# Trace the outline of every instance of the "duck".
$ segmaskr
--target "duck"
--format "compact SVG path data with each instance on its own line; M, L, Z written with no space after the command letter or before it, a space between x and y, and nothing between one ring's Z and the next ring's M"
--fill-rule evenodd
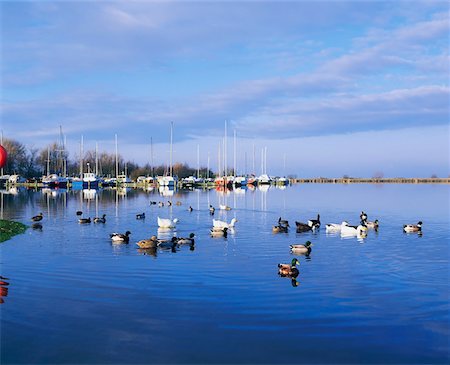
M360 220L362 221L366 221L368 218L367 214L363 211L362 211L360 215Z
M379 223L377 218L376 220L372 222L373 221L369 221L365 220L364 222L367 227L367 228L372 229L373 229L377 230L379 226Z
M233 218L230 223L228 223L224 221L213 219L213 227L216 228L234 228L236 222L238 222L239 221L235 218Z
M311 226L308 224L296 221L296 228L298 233L311 231L315 231L316 227L317 228L315 225Z
M308 226L309 224L312 228L312 226L317 226L315 227L319 228L321 224L320 221L320 214L318 214L317 217L317 219L312 219L308 220Z
M222 210L228 210L228 211L232 209L232 208L227 205L219 205L219 209Z
M168 201L167 204L168 206L172 206L172 202L170 201Z
M190 212L194 211L193 210L192 206L189 206L188 211Z
M164 203L163 202L159 202L158 205L160 207L164 207Z
M215 209L211 204L209 207L209 211L210 215L214 215L215 211Z
M155 205L158 203L155 201L150 201L150 205Z
M419 221L416 225L412 224L405 224L403 227L403 231L407 233L418 232L422 232L422 221Z
M118 242L128 243L129 241L129 236L131 233L130 231L126 231L125 234L117 233L117 232L110 234L110 237L113 242L113 243Z
M179 221L178 218L172 219L165 219L158 217L157 216L158 227L163 228L175 228L178 221Z
M276 226L273 226L272 231L274 233L287 233L288 231L288 226L280 225L280 224Z
M35 222L41 221L43 218L43 214L42 212L37 215L32 217L31 220Z
M81 216L83 214L82 211L77 211L76 214L77 216Z
M176 239L177 244L194 244L194 240L195 234L191 232L188 238L184 238L180 237Z
M289 220L283 220L280 216L278 220L278 225L283 225L287 227L290 227L288 221Z
M221 229L214 229L214 228L210 230L210 235L213 237L224 237L226 238L228 233L228 229L229 228L225 227Z
M138 241L136 244L137 245L142 249L156 248L158 244L158 240L156 236L154 234L150 239L146 239Z
M103 214L102 217L95 217L93 220L94 223L106 223L106 214Z
M136 214L136 219L145 219L145 212L144 212L140 214Z
M309 254L311 251L312 244L310 241L306 241L305 244L294 244L290 245L290 247L291 251L300 254Z
M86 218L80 218L78 219L78 223L83 224L90 224L91 222L91 221L90 217Z
M300 263L297 258L293 258L291 262L291 264L284 264L282 263L278 264L278 274L282 276L295 277L299 276L299 271L296 266L300 264Z
M182 202L181 201L177 201L176 204L177 206L181 206L182 204Z
M342 228L342 226L347 226L349 225L347 221L344 221L340 224L333 223L327 224L326 225L326 232L340 232Z
M361 221L359 225L357 226L346 225L341 227L341 236L355 236L355 235L359 236L363 236L367 235L368 230L364 222L365 221Z
M169 240L158 240L157 247L162 248L169 248L174 249L177 244L177 238L175 237L173 237Z

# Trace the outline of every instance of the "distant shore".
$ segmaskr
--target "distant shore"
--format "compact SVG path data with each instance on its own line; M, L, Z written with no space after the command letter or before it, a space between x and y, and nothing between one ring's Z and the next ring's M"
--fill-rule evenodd
M396 184L450 184L450 178L354 178L348 177L350 178L304 178L290 179L290 184L303 183L321 183L344 184L358 183L369 184L383 184L387 183Z

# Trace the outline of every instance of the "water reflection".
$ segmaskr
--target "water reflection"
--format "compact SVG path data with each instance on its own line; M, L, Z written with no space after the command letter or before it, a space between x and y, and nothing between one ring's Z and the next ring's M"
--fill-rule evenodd
M2 304L4 303L4 299L3 298L8 296L8 287L9 285L8 278L1 276L0 277L0 304Z

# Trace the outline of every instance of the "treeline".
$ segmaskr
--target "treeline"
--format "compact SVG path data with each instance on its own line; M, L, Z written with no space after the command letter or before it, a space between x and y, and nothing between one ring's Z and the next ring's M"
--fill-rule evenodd
M114 177L116 174L116 155L104 152L99 153L96 162L95 151L87 151L83 154L82 159L78 156L74 159L70 159L68 152L61 149L57 143L53 143L42 149L27 147L23 144L15 140L9 139L4 139L2 144L8 153L7 163L4 167L4 174L16 174L26 178L40 177L47 174L47 168L50 173L54 173L62 175L66 172L67 176L79 176L81 171L80 165L83 165L83 172L91 171L95 172L97 167L100 176L109 177ZM131 179L135 179L139 176L157 176L167 173L167 166L152 166L148 164L141 166L132 161L125 161L123 157L119 155L118 158L119 170L119 174L126 173ZM197 169L189 167L187 164L179 163L175 163L173 167L174 175L182 178L197 174ZM200 170L200 177L214 177L214 174L203 167Z

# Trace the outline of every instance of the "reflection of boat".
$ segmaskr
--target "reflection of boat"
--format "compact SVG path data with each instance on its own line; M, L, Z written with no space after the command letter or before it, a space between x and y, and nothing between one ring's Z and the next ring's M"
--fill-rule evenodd
M159 186L158 190L161 195L164 196L173 196L174 194L174 187L166 186Z
M247 185L247 181L246 177L242 176L237 176L234 180L234 184L236 187L245 186Z
M95 198L97 191L96 189L83 189L83 198L88 200L93 199Z
M269 190L270 186L271 185L264 184L262 185L258 185L258 189L263 192L267 192Z

